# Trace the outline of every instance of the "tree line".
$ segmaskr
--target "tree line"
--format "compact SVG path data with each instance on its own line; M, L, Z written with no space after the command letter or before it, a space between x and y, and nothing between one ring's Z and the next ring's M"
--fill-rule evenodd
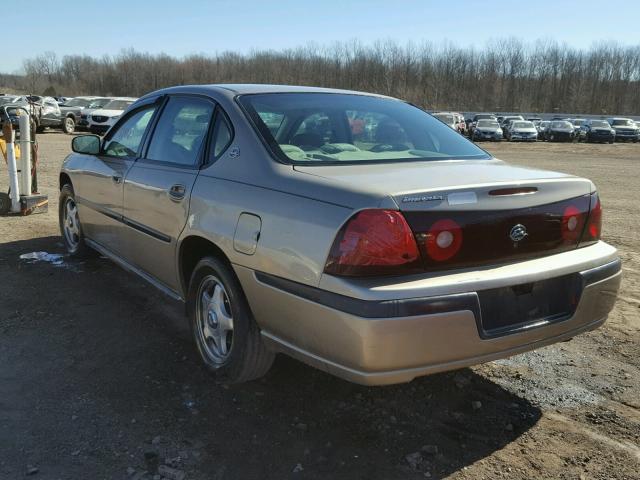
M258 50L245 54L226 52L211 54L194 54L179 58L163 54L151 54L128 49L115 55L96 58L85 55L66 55L60 58L51 51L23 61L23 75L5 76L4 80L29 93L56 93L62 95L103 95L138 96L161 87L182 84L225 83L265 83L311 85L367 91L398 97L430 110L554 112L568 112L598 114L640 114L640 45L630 46L609 42L597 43L587 49L574 48L552 41L524 42L514 38L493 40L482 46L461 47L451 43L400 44L394 41L380 41L366 46L356 40L328 45L313 45L278 51Z

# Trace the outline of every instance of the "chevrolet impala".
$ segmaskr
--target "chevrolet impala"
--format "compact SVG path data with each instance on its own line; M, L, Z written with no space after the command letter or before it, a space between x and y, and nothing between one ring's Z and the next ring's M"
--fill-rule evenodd
M601 326L615 303L622 269L616 249L601 240L602 206L592 181L565 174L510 165L495 158L419 108L393 98L344 90L266 85L177 86L147 94L128 108L102 139L93 135L76 136L60 173L59 222L68 254L80 257L97 251L185 304L196 347L204 363L221 381L238 382L258 378L267 372L279 351L350 381L371 385L407 382L416 377L502 358L568 339Z

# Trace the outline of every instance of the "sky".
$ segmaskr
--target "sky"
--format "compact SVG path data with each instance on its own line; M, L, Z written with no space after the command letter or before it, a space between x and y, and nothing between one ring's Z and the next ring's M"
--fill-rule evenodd
M28 8L2 8L2 26L3 50L0 56L0 73L20 72L23 60L51 50L61 57L68 54L113 55L130 46L141 52L164 53L178 57L195 53L211 54L228 50L245 53L255 49L283 49L310 44L329 44L356 39L367 45L379 40L393 39L401 43L430 41L436 43L448 41L461 46L476 44L480 47L489 40L513 36L528 41L551 39L584 49L599 41L616 41L623 44L640 44L640 1L629 1L614 9L614 3L598 0L513 1L473 0L440 1L436 0L296 0L243 1L219 0L100 0L30 0Z

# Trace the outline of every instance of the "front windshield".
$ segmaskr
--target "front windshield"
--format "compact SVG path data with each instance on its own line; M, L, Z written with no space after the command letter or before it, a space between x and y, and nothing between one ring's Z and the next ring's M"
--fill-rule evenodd
M335 163L382 162L453 159L488 159L489 155L453 130L420 109L398 100L361 95L320 93L279 93L269 94L242 95L239 100L265 140L282 160L288 163L311 163L320 164Z
M524 129L529 128L535 128L535 127L533 123L528 121L517 121L513 123L513 128L520 128Z
M443 122L449 125L455 123L454 116L449 114L434 114L433 116Z
M539 125L541 127L547 127L549 124L549 122L547 121L541 121Z
M103 108L106 110L124 110L133 103L133 100L111 100L111 101L105 104Z
M635 125L631 120L625 119L615 119L617 120L613 120L612 125L617 126L635 126Z
M497 121L493 120L480 120L476 123L477 128L499 128L499 125Z
M585 120L583 119L575 119L570 122L575 126L582 126L585 122Z
M478 114L480 115L477 115L473 118L477 121L484 120L494 120L497 118L493 115L489 114Z
M570 122L566 121L553 121L551 125L552 128L573 128L572 124Z
M607 121L592 121L591 124L592 127L601 128L606 128L610 127Z
M76 98L74 98L64 103L64 106L73 107L83 107L83 108L89 105L92 100L86 99Z
M2 96L4 97L0 97L0 105L3 105L12 103L15 101L16 97L10 97Z

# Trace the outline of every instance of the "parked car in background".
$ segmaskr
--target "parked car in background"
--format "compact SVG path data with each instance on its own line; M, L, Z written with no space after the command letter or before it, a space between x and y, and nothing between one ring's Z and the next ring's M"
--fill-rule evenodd
M634 121L628 118L611 118L607 120L615 131L616 135L616 141L626 141L637 142L640 138L640 130Z
M524 121L524 118L520 115L516 115L518 116L505 116L503 117L501 122L501 126L503 129L508 128L510 122L518 120L519 121Z
M11 108L15 100L19 96L13 95L0 95L0 132L1 134L1 129L5 122L9 121L15 129L18 125L18 119L15 110Z
M584 122L581 127L579 135L579 141L594 142L601 142L614 143L616 137L616 133L615 131L606 120L601 120L591 119Z
M556 121L551 121L545 130L545 139L548 141L572 141L577 140L578 136L575 130L573 125L569 121L563 120Z
M509 141L537 141L538 132L533 122L527 121L512 121L509 126L506 135Z
M193 339L203 363L222 382L240 382L260 377L269 370L276 352L284 352L340 377L367 385L399 383L421 376L507 357L567 339L602 326L614 305L621 278L621 263L615 248L600 240L602 208L593 182L565 174L510 165L498 160L423 111L403 101L364 93L306 87L230 84L175 87L147 94L128 109L102 139L94 135L76 136L60 173L59 220L63 243L70 255L79 257L95 249L186 305ZM263 119L265 115L277 115L282 123L275 136Z
M471 135L471 139L475 141L489 140L492 141L500 141L503 137L503 132L497 120L493 119L478 119L476 123Z
M478 121L481 120L492 120L496 121L497 119L495 115L491 114L478 114L474 115L470 122L468 126L468 133L470 137L472 136L474 128L476 127Z
M586 121L586 119L582 118L569 118L571 119L567 119L574 127L575 132L577 137L579 138L580 132L582 126Z
M91 96L79 96L69 100L59 106L63 117L63 123L62 128L65 133L72 133L79 124L81 119L81 110L99 97Z
M78 127L85 129L87 129L89 124L89 117L94 111L102 108L113 99L110 97L97 97L90 101L90 103L85 107L81 109L80 114L80 118L78 122Z
M43 132L45 128L49 127L54 128L62 128L62 115L58 104L53 97L30 95L22 95L14 98L13 103L21 106L27 108L32 115L38 132Z
M457 119L455 115L450 112L436 112L431 114L436 118L444 123L454 130L458 131L457 124Z
M106 133L110 127L114 125L124 111L137 100L136 98L128 97L117 97L108 102L100 109L95 110L90 114L88 122L89 129L92 133L102 135Z
M537 124L536 127L538 134L537 138L539 139L537 140L544 140L545 138L545 133L547 128L551 121L547 121L543 120Z

